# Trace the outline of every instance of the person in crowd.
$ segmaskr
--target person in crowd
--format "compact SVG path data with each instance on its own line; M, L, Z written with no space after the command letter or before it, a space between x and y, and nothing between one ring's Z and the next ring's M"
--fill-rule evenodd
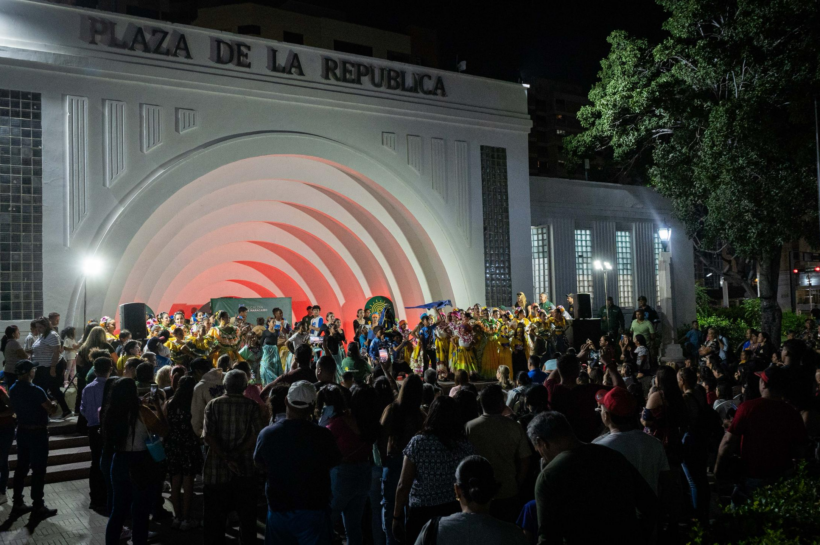
M414 543L424 525L434 517L444 517L460 511L460 505L456 499L453 487L453 476L459 463L465 458L475 454L475 450L465 436L464 427L458 418L454 399L440 396L434 400L420 433L411 438L404 451L404 460L393 509L393 535L400 543Z
M353 372L353 380L357 384L363 384L367 378L373 371L365 358L361 356L359 345L357 342L350 342L347 347L347 355L341 362L341 366L342 372Z
M136 382L139 396L142 396L157 388L154 378L154 372L155 368L150 362L143 362L138 365L136 371Z
M623 313L621 307L614 304L613 296L609 296L606 300L606 304L602 306L599 312L599 317L601 321L603 335L610 335L614 337L618 335L625 327Z
M286 398L289 386L280 385L271 389L267 401L268 409L271 416L270 424L278 423L286 418Z
M732 385L727 379L718 383L717 389L718 399L713 403L713 408L717 413L723 423L726 429L733 419L738 406L734 403L733 396L733 390Z
M316 390L309 381L297 381L291 385L286 398L286 419L266 428L259 434L254 455L254 462L267 473L266 492L268 510L265 541L267 545L282 543L305 543L326 544L331 542L331 470L343 460L332 431L311 422L316 402Z
M509 391L507 395L506 405L516 414L523 413L526 406L521 404L525 399L526 393L532 385L528 372L522 371L516 375L516 387Z
M80 408L80 412L87 421L87 431L91 453L91 466L89 474L89 481L90 509L99 512L107 512L107 489L100 466L103 447L103 440L101 432L100 413L105 385L112 371L113 366L110 357L100 357L94 360L95 379L87 384L84 390Z
M515 384L512 382L510 368L505 365L499 366L497 371L496 378L504 391L507 395L514 387L515 389Z
M711 408L707 402L705 390L698 385L696 371L691 368L684 368L678 371L677 379L688 414L689 428L683 437L683 462L682 467L691 490L692 507L699 520L707 520L710 494L707 476L707 448L710 438L710 430L708 424Z
M126 378L130 378L136 381L136 370L139 365L146 361L138 358L132 358L127 361L121 374L121 377Z
M118 337L119 342L115 348L115 352L118 357L122 355L123 351L124 345L128 342L133 339L132 333L126 329L122 329L119 334Z
M761 397L743 402L738 408L731 425L726 432L720 444L715 469L716 479L724 479L728 474L727 467L732 456L738 453L745 469L745 479L737 484L732 501L744 502L754 490L771 483L789 473L793 468L793 460L804 456L807 437L806 431L799 413L782 399L788 385L788 372L775 365L754 374L759 378L759 389Z
M63 386L66 387L74 378L76 371L76 357L77 351L80 345L76 339L76 328L70 326L63 329L60 334L63 352L63 357L66 362L65 376Z
M228 516L233 511L239 516L241 543L254 543L256 534L256 496L247 492L256 489L256 483L253 454L259 432L264 428L266 420L258 404L243 395L249 382L245 372L235 369L224 374L224 395L212 399L206 404L203 428L203 439L208 448L203 471L204 495L204 534L206 544L225 544L225 528Z
M337 373L341 375L342 363L344 356L343 342L344 342L343 336L338 326L335 322L329 322L325 329L328 332L322 336L323 348L323 354L328 355L335 360ZM335 377L338 381L339 376Z
M503 415L506 405L503 391L499 384L490 384L479 393L479 401L484 414L466 424L466 434L477 453L491 462L494 474L500 479L500 486L490 510L493 516L510 523L514 522L521 508L519 491L529 470L529 464L532 453L527 441L526 432L518 422Z
M197 437L201 437L202 435L205 413L205 408L210 401L224 393L223 378L223 368L219 367L213 368L208 360L201 358L196 358L191 363L191 368L195 378L199 379L194 389L191 407L191 422L193 430ZM231 364L229 356L223 363Z
M468 456L461 461L456 470L454 488L456 497L460 505L460 512L439 518L435 517L423 527L414 545L424 545L431 542L444 543L456 545L473 545L478 543L497 545L523 545L528 542L522 533L515 525L498 520L490 514L493 500L502 484L497 481L492 464L485 458L478 456Z
M315 379L314 386L318 392L323 387L329 384L338 384L337 379L337 364L335 358L328 355L324 355L319 358L316 364Z
M540 357L533 355L529 357L528 364L528 374L532 383L535 384L541 384L547 380L548 375L541 370Z
M773 347L768 333L761 331L758 335L758 342L757 347L754 353L758 357L767 362L771 362L774 351L774 347Z
M128 340L121 348L119 357L116 364L117 372L121 375L127 361L132 358L139 358L141 351L139 342L135 340Z
M674 368L662 365L654 377L654 390L648 398L640 419L646 432L661 441L666 451L668 461L671 468L679 470L683 461L683 438L689 429L689 414L677 380L677 374Z
M11 325L6 327L0 346L0 352L4 357L4 380L7 388L10 388L16 380L16 366L17 362L28 358L28 355L19 341L20 337L20 331L17 325Z
M370 489L371 467L371 458L374 443L380 436L379 414L376 413L377 395L371 387L364 385L355 388L350 400L349 410L336 415L330 419L326 426L332 433L342 456L341 463L331 470L332 502L331 500L332 521L335 525L340 519L343 521L348 545L359 545L363 542L362 529L362 519Z
M356 386L354 378L354 373L350 371L346 371L342 373L341 378L340 385L346 389L350 390Z
M47 429L49 416L58 410L58 404L49 400L44 390L33 383L37 365L28 360L19 360L15 369L17 379L9 391L9 400L14 413L17 417L17 463L14 474L12 516L19 516L30 511L33 519L41 519L57 515L57 510L48 508L44 501L44 488L48 454L49 450ZM32 472L30 495L33 505L27 506L24 502L23 494L27 473Z
M42 317L36 320L39 334L32 345L31 352L31 360L36 366L36 371L34 382L49 394L52 399L56 400L62 410L61 418L64 419L72 413L65 400L65 396L61 389L63 382L63 371L59 365L62 347L59 335L54 331L48 318Z
M538 544L638 543L649 541L657 521L657 498L639 471L621 454L610 448L580 441L564 415L553 411L539 413L528 425L528 435L546 465L538 478L535 491L538 519ZM596 509L593 517L585 507L589 505L590 498L606 498L606 508ZM637 517L638 512L641 516L640 523Z
M368 355L371 361L371 364L375 370L382 360L387 361L390 359L391 347L390 339L387 338L385 332L384 327L376 325L371 331L373 333L373 337L368 348Z
M173 369L180 366L166 366L159 369L156 373L155 382L158 388L164 390L167 398L169 393L171 393L172 379L172 373Z
M174 395L167 403L165 409L168 426L168 435L164 442L168 464L168 472L171 478L171 501L174 513L172 528L186 531L194 528L199 524L191 516L191 506L193 495L194 477L202 471L203 462L199 439L195 433L191 424L191 407L196 380L191 376L185 376L180 379Z
M287 334L283 327L283 323L278 323L275 317L268 319L267 328L261 333L260 342L262 349L262 355L259 368L259 376L263 386L269 384L284 373L284 367L282 364L280 352L280 346L286 342Z
M461 369L456 371L454 378L454 386L450 390L448 396L453 397L465 386L470 383L469 375L465 369Z
M412 438L421 430L427 415L422 411L423 383L417 375L411 375L404 380L396 400L387 406L381 417L382 433L379 446L383 468L382 481L382 500L383 528L388 545L392 545L399 542L393 534L393 517L396 492L402 472L403 462L403 452Z
M609 433L598 437L592 442L620 452L642 475L655 494L659 496L661 477L669 475L670 468L663 446L659 440L645 433L639 425L638 416L639 407L634 397L623 387L616 387L607 392L599 391L595 397L600 404L601 418Z
M273 386L282 385L288 386L296 382L304 380L312 383L316 381L314 370L311 370L310 366L313 359L313 351L309 345L304 344L296 348L295 357L295 364L292 370L280 376L271 383Z
M689 329L683 337L682 340L684 343L684 352L687 357L698 359L698 352L702 342L702 333L700 329L698 320L693 320Z
M647 318L645 309L638 308L634 313L634 318L630 326L630 330L634 336L641 335L648 340L654 340L655 336L655 328L652 321Z
M126 517L131 515L133 545L145 545L148 539L149 519L155 500L158 496L165 475L164 466L155 462L147 448L152 435L165 436L168 430L161 413L162 395L150 394L142 399L138 396L136 382L127 378L120 378L112 387L110 404L106 409L102 423L103 450L113 454L110 470L110 476L113 492L111 512L105 532L106 545L115 545L119 543Z
M82 392L87 384L86 377L89 371L93 370L93 364L94 360L91 356L92 351L96 349L102 349L113 359L116 353L114 348L108 343L105 330L97 325L89 324L84 335L82 343L78 351L76 359L77 389L78 394L75 405L75 412L80 413ZM78 423L78 428L83 430L85 423L85 419L81 414Z
M8 502L7 491L7 484L9 480L9 466L8 459L15 436L17 422L11 400L5 387L0 386L0 505L4 505ZM16 370L12 372L16 377Z

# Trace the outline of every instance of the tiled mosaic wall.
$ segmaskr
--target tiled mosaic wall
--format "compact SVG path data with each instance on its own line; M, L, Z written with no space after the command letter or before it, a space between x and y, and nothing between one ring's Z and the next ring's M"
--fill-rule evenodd
M0 320L29 320L43 315L42 218L42 155L41 94L22 91L0 89Z
M481 164L484 240L486 302L488 306L508 306L513 304L510 265L509 200L506 149L497 147L481 146Z

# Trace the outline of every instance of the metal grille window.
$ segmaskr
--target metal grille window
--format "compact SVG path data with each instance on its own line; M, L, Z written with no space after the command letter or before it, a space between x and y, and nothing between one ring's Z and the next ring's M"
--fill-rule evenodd
M630 231L616 231L616 256L618 287L619 305L622 307L632 308L634 306L633 295L633 267L632 244L632 235Z
M29 320L43 315L42 210L42 154L41 97L39 93L0 89L0 321Z
M662 246L659 234L657 231L653 235L654 254L655 262L655 276L656 298L656 305L659 306L661 298L659 286L659 261L660 253L662 250Z
M544 292L547 296L548 300L552 300L550 296L550 274L551 276L550 263L549 226L540 226L531 228L533 274L535 294L532 301L538 301L538 295Z
M487 306L511 305L512 301L512 289L510 267L509 205L506 148L481 146L481 166L483 213L485 265L485 293Z
M586 229L575 229L575 236L576 264L577 286L577 293L589 293L591 303L593 298L592 256L591 230Z

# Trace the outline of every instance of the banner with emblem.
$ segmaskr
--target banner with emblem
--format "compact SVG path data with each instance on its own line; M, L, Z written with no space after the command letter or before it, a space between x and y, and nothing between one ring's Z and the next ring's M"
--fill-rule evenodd
M395 323L395 309L391 300L384 296L374 296L367 301L364 307L364 315L371 327L378 325L384 326L391 329Z

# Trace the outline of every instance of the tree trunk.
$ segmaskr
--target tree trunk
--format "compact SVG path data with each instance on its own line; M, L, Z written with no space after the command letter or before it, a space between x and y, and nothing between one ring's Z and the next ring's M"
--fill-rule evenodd
M763 252L759 264L759 273L758 277L761 306L761 330L768 334L772 343L776 347L780 345L782 320L782 311L777 301L782 247L776 247Z

